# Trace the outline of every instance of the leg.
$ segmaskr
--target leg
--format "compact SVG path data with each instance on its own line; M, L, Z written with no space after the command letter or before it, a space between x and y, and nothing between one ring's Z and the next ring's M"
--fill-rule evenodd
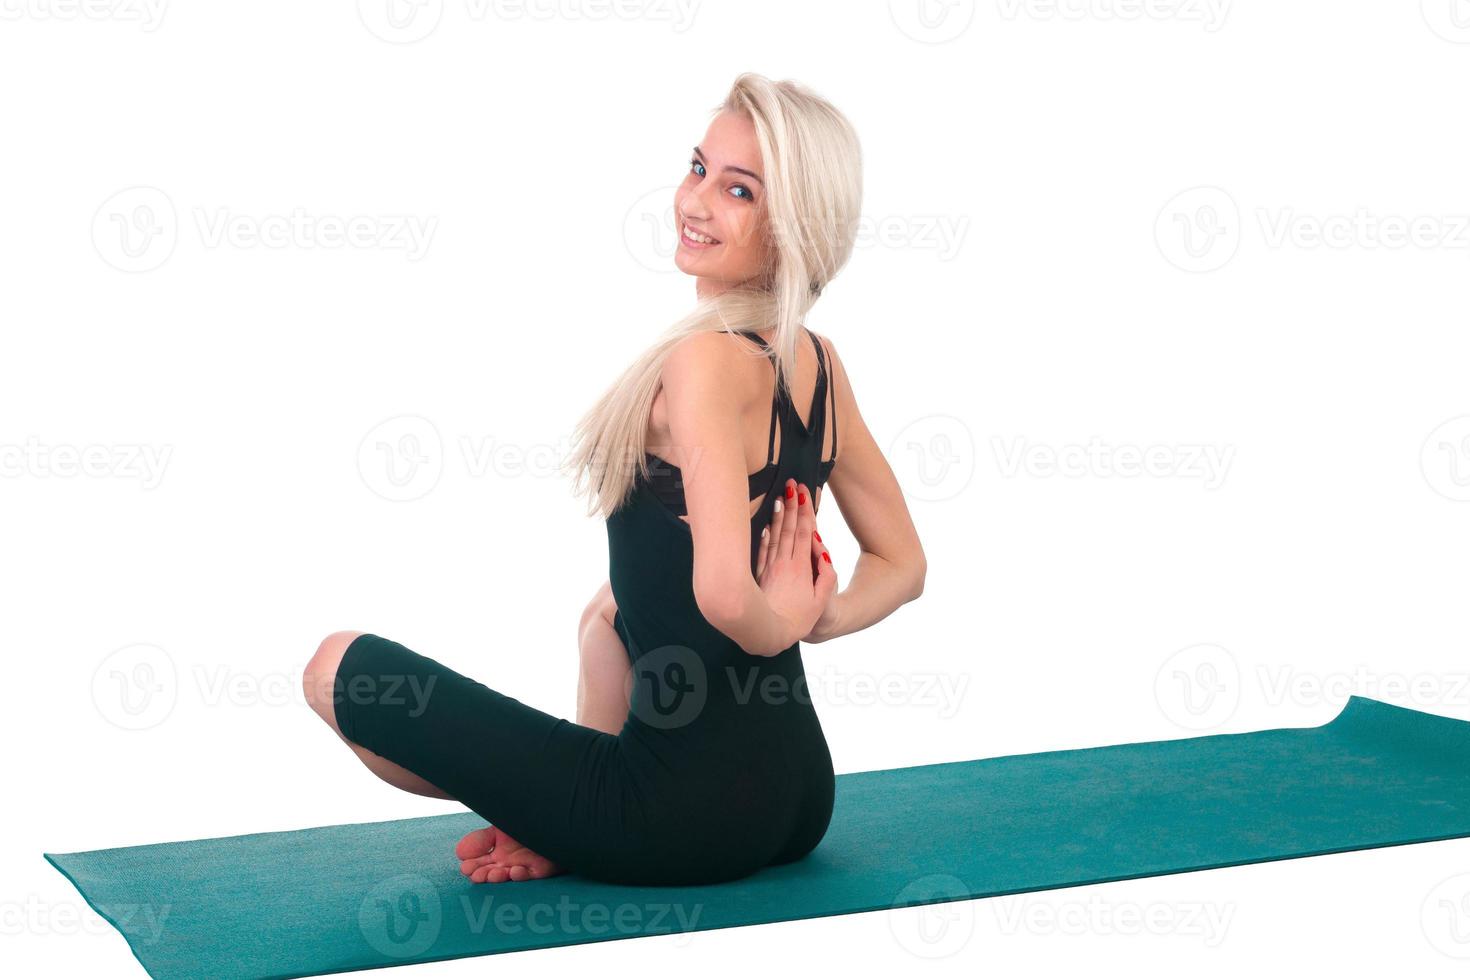
M477 881L523 880L569 869L594 877L642 875L651 849L661 845L651 832L618 737L528 706L384 637L369 633L345 633L326 646L346 646L336 658L336 677L326 699L342 738L412 774L486 819L493 826L469 835L457 851L462 871ZM467 869L471 857L483 860L491 850L498 867ZM326 667L319 665L307 671L320 679Z
M628 716L632 673L628 652L613 622L617 610L609 584L605 583L585 609L579 627L579 672L576 721L580 724L615 735L619 733Z
M620 733L628 713L631 673L627 651L612 620L617 610L609 584L605 583L585 609L579 625L579 671L576 723L613 735ZM466 834L456 849L456 855L462 859L461 870L475 881L495 883L556 874L557 866L493 827Z
M325 638L303 672L303 687L308 703L359 757L369 770L393 786L415 794L444 799L453 799L451 795L428 782L417 775L353 742L344 735L338 724L333 699L334 687L339 665L346 650L353 640L363 634L359 631L337 631Z
M579 671L576 723L614 735L618 734L628 714L631 670L627 652L613 622L616 609L609 584L605 583L585 609L579 624ZM492 827L473 832L461 840L455 852L462 860L462 871L478 882L499 882L555 874L555 865Z

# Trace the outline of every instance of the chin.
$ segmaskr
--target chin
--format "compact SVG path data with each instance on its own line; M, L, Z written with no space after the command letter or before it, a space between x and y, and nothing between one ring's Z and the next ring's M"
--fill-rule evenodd
M700 268L700 263L697 258L688 256L683 249L678 249L674 256L674 263L678 270L688 275L696 276L709 274Z

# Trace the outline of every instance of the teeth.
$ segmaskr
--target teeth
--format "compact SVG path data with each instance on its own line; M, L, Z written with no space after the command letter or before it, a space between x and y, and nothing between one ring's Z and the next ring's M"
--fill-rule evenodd
M717 240L695 232L685 225L684 232L690 239L700 243L713 243Z

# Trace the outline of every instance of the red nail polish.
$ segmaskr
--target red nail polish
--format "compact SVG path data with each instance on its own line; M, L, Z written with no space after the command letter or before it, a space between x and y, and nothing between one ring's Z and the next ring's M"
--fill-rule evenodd
M795 490L793 486L788 486L785 495L788 500L795 496Z
M816 540L820 542L822 540L819 533L814 530L814 534L816 538Z
M823 557L830 565L831 563L830 556L825 550L823 553Z
M804 491L799 493L798 498L798 503L804 505L806 502L806 495Z

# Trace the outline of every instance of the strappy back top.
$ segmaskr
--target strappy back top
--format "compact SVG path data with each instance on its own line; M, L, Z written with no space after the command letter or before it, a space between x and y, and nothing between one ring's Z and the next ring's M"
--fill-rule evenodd
M731 663L748 667L751 660L736 644L706 621L693 594L693 527L680 517L686 512L683 481L679 468L649 453L650 476L638 476L626 500L606 520L609 553L609 581L619 611L614 622L635 663L643 652L673 646L696 650L712 664ZM823 438L829 399L836 409L827 361L821 342L812 334L818 369L809 422L803 424L777 374L766 465L748 476L751 496L765 495L750 520L749 568L755 576L762 531L769 525L775 505L788 477L815 490L825 484L836 462L834 417L834 446L830 458L823 458ZM799 642L780 655L759 660L761 671L776 673L795 686L802 678ZM744 331L744 335L765 347L759 335ZM779 448L776 444L777 425L781 432ZM717 676L712 665L709 676Z
M753 656L706 618L694 590L695 540L697 528L674 513L683 509L683 483L679 469L653 457L651 478L639 472L623 501L607 516L608 580L617 609L612 623L626 650L633 677L628 715L617 737L632 752L645 751L649 770L670 775L696 795L710 771L738 784L771 791L822 816L830 806L830 757L811 697L760 696L761 692L802 692L808 688L799 639L780 652ZM815 490L824 483L837 458L822 459L822 435L831 392L830 369L820 341L813 335L819 365L810 419L803 425L779 381L774 392L766 464L749 476L752 493L766 494L750 522L750 571L754 577L761 536L788 477ZM640 783L629 790L651 816L676 811Z
M777 379L772 402L766 465L748 476L748 497L766 496L763 504L752 517L753 521L766 512L761 528L769 521L769 510L774 500L771 491L788 476L800 482L808 482L812 489L825 484L836 461L836 427L835 386L830 384L823 346L812 331L802 328L814 345L817 362L817 377L807 423L803 424L795 408L791 393L781 381L774 356L760 336L752 331L738 332L765 349ZM657 498L679 518L687 515L683 478L679 467L651 453L645 453L651 473L647 484ZM831 458L822 459L827 407L830 401L833 421L833 444ZM805 467L795 465L804 455L816 463L814 475L808 476ZM777 460L776 435L778 423L783 423L780 456ZM790 460L793 465L782 468L782 460Z

